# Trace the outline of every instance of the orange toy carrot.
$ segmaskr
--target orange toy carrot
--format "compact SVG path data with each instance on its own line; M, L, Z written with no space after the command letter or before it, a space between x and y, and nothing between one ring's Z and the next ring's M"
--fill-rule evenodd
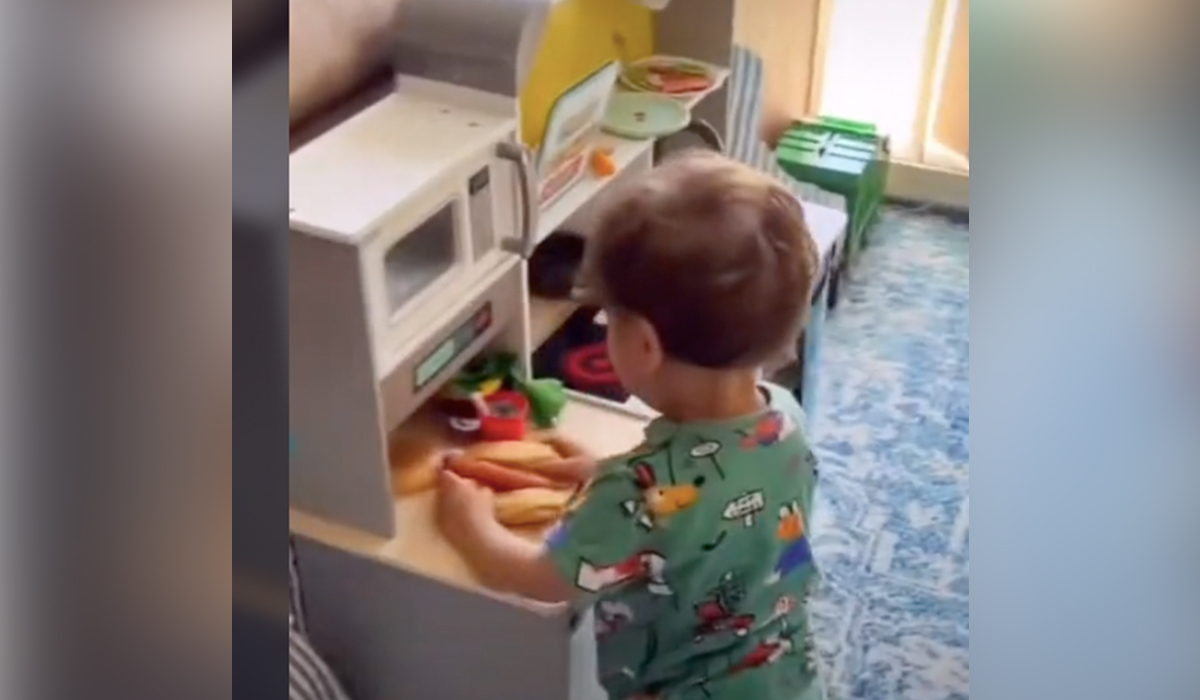
M470 479L499 492L513 491L532 488L551 488L555 486L555 482L544 476L538 474L511 468L490 462L462 457L455 457L447 460L446 468L464 478Z
M617 167L610 150L604 149L597 149L592 153L590 166L593 172L600 177L609 177L613 175L617 172Z

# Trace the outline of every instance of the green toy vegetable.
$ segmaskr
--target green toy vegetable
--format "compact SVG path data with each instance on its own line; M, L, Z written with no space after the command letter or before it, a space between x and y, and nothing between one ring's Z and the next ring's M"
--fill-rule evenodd
M565 407L568 400L566 391L561 381L550 378L524 381L517 370L518 358L510 353L500 353L481 358L471 363L448 385L445 398L453 400L469 400L472 395L483 392L488 385L497 384L510 387L524 395L530 404L530 415L536 425L542 429L552 428Z
M538 428L547 429L552 428L565 407L568 399L563 383L556 379L549 378L537 379L526 382L514 376L514 384L516 389L526 396L530 405L530 414Z

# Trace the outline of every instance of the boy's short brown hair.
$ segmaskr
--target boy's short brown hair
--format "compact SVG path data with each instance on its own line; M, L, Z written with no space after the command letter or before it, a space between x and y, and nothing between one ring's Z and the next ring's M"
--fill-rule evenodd
M798 199L775 179L714 153L688 153L619 185L604 203L587 247L582 280L586 293L603 306L640 315L654 327L667 354L676 360L711 369L761 366L792 350L807 317L819 258Z

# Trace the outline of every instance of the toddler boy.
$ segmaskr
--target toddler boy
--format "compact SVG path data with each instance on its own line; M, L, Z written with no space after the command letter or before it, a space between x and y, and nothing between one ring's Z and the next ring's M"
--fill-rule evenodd
M792 700L821 697L808 646L806 596L816 576L808 530L816 478L815 459L804 436L802 411L789 392L760 381L762 367L793 347L806 315L819 260L799 203L781 184L747 167L712 154L693 154L672 161L615 188L589 241L582 279L607 314L609 356L625 388L662 414L647 427L644 443L631 452L601 460L557 529L542 547L515 536L494 522L489 493L447 472L441 476L439 517L443 528L486 584L535 598L594 606L602 683L613 700L648 697L660 700Z

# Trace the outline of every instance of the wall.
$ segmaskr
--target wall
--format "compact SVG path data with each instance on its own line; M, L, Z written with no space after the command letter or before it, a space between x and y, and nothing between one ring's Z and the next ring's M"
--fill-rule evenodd
M936 117L934 136L938 142L960 155L969 157L969 0L961 0L954 22L954 26L951 34L942 94Z
M392 14L400 0L289 0L289 121L293 126L353 89L371 74L385 65L387 40L390 31Z
M525 91L521 98L523 138L533 147L540 144L549 111L559 95L607 61L615 59L631 61L654 54L654 13L627 0L565 0L553 8L548 19L541 49L532 69Z
M820 23L821 0L738 0L734 26L734 41L755 51L764 61L764 84L762 136L770 144L774 144L782 133L796 119L811 114L810 95L815 65L814 56Z

